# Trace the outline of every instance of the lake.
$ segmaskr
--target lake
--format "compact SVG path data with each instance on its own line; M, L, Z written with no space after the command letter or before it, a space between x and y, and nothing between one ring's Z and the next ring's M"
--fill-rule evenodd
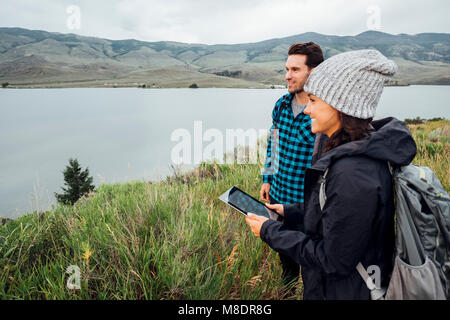
M192 134L192 140L198 139L194 132L194 123L201 124L203 133L209 129L217 129L225 135L226 129L244 129L267 130L271 123L271 114L274 104L279 97L286 93L286 89L137 89L75 88L71 89L1 89L0 95L0 216L14 218L34 210L47 210L55 203L54 192L60 192L64 182L62 173L70 158L77 158L83 168L88 167L95 185L133 180L159 180L171 173L169 166L173 164L171 153L177 142L170 139L175 130L184 129ZM426 118L441 117L450 118L450 86L386 87L377 110L377 118L392 116L400 119L417 117Z

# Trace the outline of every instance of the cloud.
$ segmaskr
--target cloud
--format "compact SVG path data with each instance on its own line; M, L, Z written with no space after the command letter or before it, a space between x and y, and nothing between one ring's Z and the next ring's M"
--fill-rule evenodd
M280 0L276 1L262 0L194 0L98 0L94 1L80 0L42 0L38 2L31 0L3 0L0 15L1 25L39 29L67 33L71 32L91 36L113 39L124 39L133 38L146 41L161 41L165 40L213 44L218 43L232 43L255 42L272 38L288 36L310 31L326 34L347 35L354 35L367 30L367 21L370 15L367 11L368 6L376 6L380 12L380 31L392 33L450 32L450 27L447 17L450 7L450 3L445 0L428 0L425 4L423 0L401 1L375 0L360 0L356 1L342 0ZM81 11L81 30L69 30L66 25L67 17L66 8L71 5L78 5Z

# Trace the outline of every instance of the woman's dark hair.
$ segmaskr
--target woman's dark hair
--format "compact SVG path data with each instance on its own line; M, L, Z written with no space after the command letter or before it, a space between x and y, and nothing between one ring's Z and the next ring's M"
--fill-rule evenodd
M339 112L339 117L341 124L341 128L331 135L323 151L324 153L336 147L345 143L361 139L369 135L370 127L370 123L372 122L372 118L366 119L362 119L347 115Z
M296 54L301 55L305 55L307 56L306 60L306 64L309 69L316 67L325 60L321 49L318 45L313 42L308 42L306 43L296 43L290 46L288 51L288 55L294 55Z

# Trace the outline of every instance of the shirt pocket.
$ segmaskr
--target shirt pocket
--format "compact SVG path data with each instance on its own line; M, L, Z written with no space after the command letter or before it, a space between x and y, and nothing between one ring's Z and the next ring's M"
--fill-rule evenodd
M300 123L296 125L293 131L293 134L297 143L302 144L304 144L312 147L314 145L315 141L315 136L316 135L311 132L311 125L310 120L306 122Z

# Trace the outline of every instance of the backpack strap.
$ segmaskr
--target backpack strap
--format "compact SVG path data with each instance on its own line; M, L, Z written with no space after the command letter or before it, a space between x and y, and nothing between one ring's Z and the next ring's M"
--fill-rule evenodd
M392 176L394 172L394 167L392 165L389 161L387 161L388 167L391 174Z
M365 283L366 283L367 288L370 290L371 300L384 300L384 296L386 292L386 288L376 288L372 278L369 275L364 267L360 261L356 267L357 270L360 275Z
M322 211L327 199L325 187L326 179L327 173L328 175L329 168L327 168L324 173L321 177L320 180L319 200L320 206L320 208Z
M364 267L360 261L356 267L357 270L362 278L366 284L369 290L371 291L375 289L377 288L373 282L373 280L369 275Z

